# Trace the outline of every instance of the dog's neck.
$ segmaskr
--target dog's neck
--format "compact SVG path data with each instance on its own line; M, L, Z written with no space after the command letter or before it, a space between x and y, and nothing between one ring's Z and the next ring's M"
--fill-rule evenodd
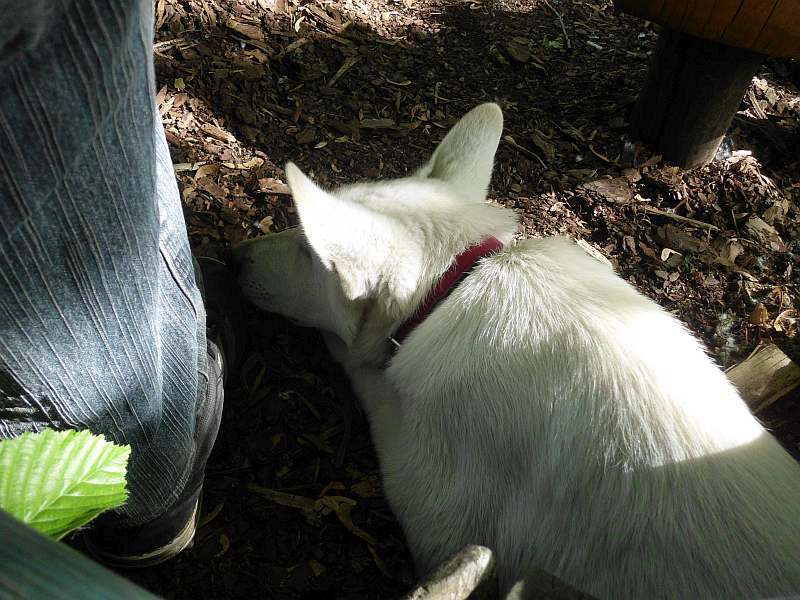
M365 302L362 308L356 335L351 344L351 355L359 364L380 368L385 367L404 339L432 313L436 308L472 270L480 260L501 250L505 244L493 236L489 236L482 241L468 246L450 258L440 275L421 291L418 301L403 318L398 318L381 309L376 302Z
M477 244L470 246L454 257L452 264L442 275L410 318L401 324L390 339L396 350L414 329L419 326L470 272L481 259L496 253L503 248L503 243L491 236Z
M481 203L460 205L457 219L453 212L441 211L427 219L420 219L418 214L406 218L404 235L414 235L407 242L419 248L419 252L411 254L411 259L395 260L393 256L384 257L386 264L378 270L378 276L370 293L360 306L353 335L346 340L352 358L357 364L382 368L393 354L390 338L404 322L411 319L428 295L462 252L484 240L494 238L507 245L511 241L517 226L517 217L513 211L504 207Z

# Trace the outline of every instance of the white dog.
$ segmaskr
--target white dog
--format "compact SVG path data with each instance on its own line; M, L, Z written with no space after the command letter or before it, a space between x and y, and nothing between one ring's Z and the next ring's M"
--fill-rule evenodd
M759 598L800 592L800 468L749 412L737 392L681 323L565 238L544 238L511 244L517 221L513 211L484 203L502 127L502 115L496 104L483 104L466 115L444 139L426 166L408 178L321 190L291 163L286 171L302 227L247 242L236 250L244 293L254 304L324 331L331 350L347 370L370 421L389 502L402 525L419 571L424 573L467 544L483 544L496 552L501 589L506 591L534 565L599 598ZM432 294L441 302L421 309Z

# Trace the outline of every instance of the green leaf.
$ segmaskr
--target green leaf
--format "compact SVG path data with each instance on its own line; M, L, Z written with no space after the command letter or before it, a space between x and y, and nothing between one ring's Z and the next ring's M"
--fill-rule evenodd
M0 507L36 529L56 539L87 523L104 511L122 505L127 498L126 481L127 462L130 454L130 446L118 446L88 431L58 431L46 429L38 433L24 433L16 438L0 441Z

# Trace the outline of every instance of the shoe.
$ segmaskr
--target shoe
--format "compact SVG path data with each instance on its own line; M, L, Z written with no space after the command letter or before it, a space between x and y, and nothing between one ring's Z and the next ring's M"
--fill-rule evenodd
M88 551L99 561L115 568L141 568L156 565L171 559L192 545L201 511L201 502L205 468L219 429L224 401L224 383L226 376L235 370L242 353L244 327L238 286L222 262L207 258L200 258L195 263L196 280L205 302L207 317L207 363L208 383L204 400L196 412L195 446L193 470L183 492L166 512L150 522L134 527L118 525L118 515L111 513L103 514L84 535L84 543Z
M84 543L87 549L98 561L116 568L139 568L151 566L164 562L174 557L192 544L199 519L205 467L215 441L221 420L224 398L223 378L224 366L222 354L214 343L209 341L207 345L208 383L205 398L198 409L195 434L195 463L183 492L166 512L153 520L138 526L121 526L116 523L118 516L112 512L102 515L84 535Z

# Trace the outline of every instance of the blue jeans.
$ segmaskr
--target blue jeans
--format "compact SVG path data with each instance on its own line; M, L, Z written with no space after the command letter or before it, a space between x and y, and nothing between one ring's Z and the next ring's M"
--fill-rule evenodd
M180 199L163 130L154 101L153 40L153 5L151 0L0 0L0 438L46 427L87 429L133 447L129 470L129 501L122 511L125 523L139 525L161 514L181 493L192 467L195 412L206 388L205 312L195 279Z

